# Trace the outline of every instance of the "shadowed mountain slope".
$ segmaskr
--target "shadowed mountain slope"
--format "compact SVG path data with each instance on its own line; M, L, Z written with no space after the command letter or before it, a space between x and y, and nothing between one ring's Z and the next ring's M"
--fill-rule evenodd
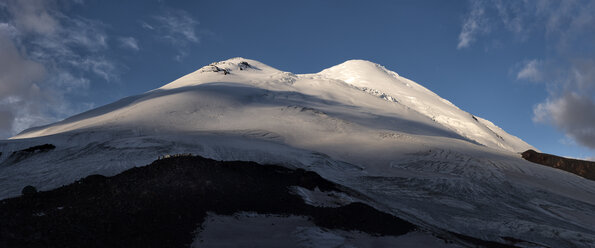
M134 168L112 177L91 175L70 185L46 192L24 191L24 196L3 200L0 204L0 246L5 247L188 247L192 242L208 213L227 215L242 212L287 216L305 216L321 228L363 232L378 236L398 236L417 231L418 227L408 222L359 202L346 203L340 206L328 207L309 205L292 189L299 187L305 190L346 194L343 188L322 178L316 173L300 169L294 170L272 165L261 165L250 162L223 162L185 155L158 160L147 166ZM445 232L445 237L450 237L464 244L474 244L491 247L506 247L506 245L484 241L461 235Z

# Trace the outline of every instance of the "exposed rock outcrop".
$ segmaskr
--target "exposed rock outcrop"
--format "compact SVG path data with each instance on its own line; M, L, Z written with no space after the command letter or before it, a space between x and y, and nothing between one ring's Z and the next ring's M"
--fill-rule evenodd
M549 154L544 153L540 153L533 150L528 150L522 153L522 157L527 160L535 163L559 169L572 173L591 180L595 180L595 162L573 159L566 158Z
M33 156L37 154L44 153L52 150L56 148L55 145L51 144L42 144L44 145L40 145L34 146L24 149L17 151L12 152L10 156L1 164L14 164Z

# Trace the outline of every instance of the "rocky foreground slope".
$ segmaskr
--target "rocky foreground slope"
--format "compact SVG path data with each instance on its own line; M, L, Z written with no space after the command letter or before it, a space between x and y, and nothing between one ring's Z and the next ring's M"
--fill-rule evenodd
M0 201L0 247L209 247L202 232L209 228L208 220L213 221L212 216L240 216L247 213L253 215L274 216L281 219L281 224L298 216L306 220L290 226L285 225L286 230L279 232L277 226L253 226L273 239L276 232L294 238L296 242L284 244L278 243L268 246L255 240L241 240L228 230L218 233L219 237L238 247L242 245L261 247L324 247L329 238L340 238L338 245L349 245L353 235L367 235L369 247L387 237L398 244L409 246L407 242L424 242L435 247L458 247L462 245L478 245L490 247L509 247L504 244L489 242L450 232L432 233L404 220L378 210L358 200L355 192L328 181L313 172L270 165L261 165L250 162L223 162L186 155L157 160L150 165L131 169L112 177L91 175L70 185L46 192L36 192L27 187L21 197ZM315 229L319 237L297 232L305 228Z

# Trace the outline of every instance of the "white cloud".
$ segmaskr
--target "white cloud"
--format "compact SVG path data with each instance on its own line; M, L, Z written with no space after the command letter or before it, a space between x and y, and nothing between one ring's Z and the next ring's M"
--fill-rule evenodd
M472 42L474 42L478 34L488 32L489 28L487 25L487 21L484 15L485 11L484 2L476 0L477 1L472 1L471 11L466 18L463 24L461 32L458 37L459 41L456 49L461 49L470 46Z
M121 37L118 39L122 47L137 51L140 49L138 43L138 41L133 37Z
M527 80L535 82L539 82L543 79L542 62L536 59L532 59L534 60L527 61L521 69L517 74L517 79Z

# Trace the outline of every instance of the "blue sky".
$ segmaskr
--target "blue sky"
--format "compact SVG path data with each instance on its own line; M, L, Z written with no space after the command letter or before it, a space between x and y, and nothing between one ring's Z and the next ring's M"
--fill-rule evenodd
M316 72L350 59L366 59L380 64L423 85L464 110L487 119L545 152L580 158L595 157L595 1L570 0L500 1L495 0L437 1L187 1L29 0L0 0L0 138L6 138L28 127L49 123L89 109L156 88L212 62L239 56L257 60L282 70L298 73Z

